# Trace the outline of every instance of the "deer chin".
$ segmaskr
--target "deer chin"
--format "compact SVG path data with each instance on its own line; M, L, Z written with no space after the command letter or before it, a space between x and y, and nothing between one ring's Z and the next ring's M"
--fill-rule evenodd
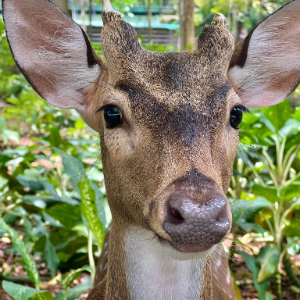
M179 251L185 253L200 253L198 252L204 253L209 252L209 251L214 245L202 244L196 245L198 244L184 244L172 243L172 246Z
M176 260L190 260L190 259L194 260L205 259L211 255L215 250L218 245L215 244L211 245L198 245L184 244L186 245L171 242L163 239L159 238L160 243L165 254L172 258Z

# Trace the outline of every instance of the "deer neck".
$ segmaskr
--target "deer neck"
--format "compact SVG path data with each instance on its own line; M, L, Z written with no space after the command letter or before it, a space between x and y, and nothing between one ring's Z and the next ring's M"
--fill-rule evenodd
M171 247L161 245L161 244L152 232L142 228L129 225L115 224L113 221L110 236L110 248L106 289L106 299L111 299L150 300L154 299L161 300L170 299L179 300L183 299L198 300L200 299L203 284L205 268L205 258L183 260L177 259L172 251Z

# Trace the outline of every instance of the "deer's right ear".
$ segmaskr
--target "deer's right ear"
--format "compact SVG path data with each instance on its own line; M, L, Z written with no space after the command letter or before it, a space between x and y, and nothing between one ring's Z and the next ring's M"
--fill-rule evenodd
M12 53L19 68L29 82L40 95L49 103L54 106L62 108L74 108L79 111L83 111L85 107L84 98L85 93L92 83L96 82L100 74L99 60L92 48L86 35L80 27L48 0L3 0L3 13L7 36Z
M284 100L298 85L300 81L300 0L296 0L287 4L270 16L256 27L235 49L230 65L228 75L236 90L246 107L263 107L276 104Z

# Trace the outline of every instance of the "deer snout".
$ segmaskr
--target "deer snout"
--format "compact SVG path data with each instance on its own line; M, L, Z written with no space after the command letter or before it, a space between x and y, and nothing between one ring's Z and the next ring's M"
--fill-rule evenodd
M170 198L167 204L165 221L163 225L164 230L171 236L173 246L178 250L184 252L201 252L210 249L212 246L221 242L230 229L230 219L227 208L227 201L223 196L218 196L201 203L195 201L188 197L176 196Z

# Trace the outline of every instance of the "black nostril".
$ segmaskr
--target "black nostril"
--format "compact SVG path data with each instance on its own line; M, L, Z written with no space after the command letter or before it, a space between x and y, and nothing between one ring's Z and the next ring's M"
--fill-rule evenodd
M227 210L224 208L223 208L216 217L217 225L222 226L228 224L228 219Z
M178 210L179 209L174 208L169 206L168 209L168 221L173 224L175 225L182 224L184 221L184 219L181 214Z

